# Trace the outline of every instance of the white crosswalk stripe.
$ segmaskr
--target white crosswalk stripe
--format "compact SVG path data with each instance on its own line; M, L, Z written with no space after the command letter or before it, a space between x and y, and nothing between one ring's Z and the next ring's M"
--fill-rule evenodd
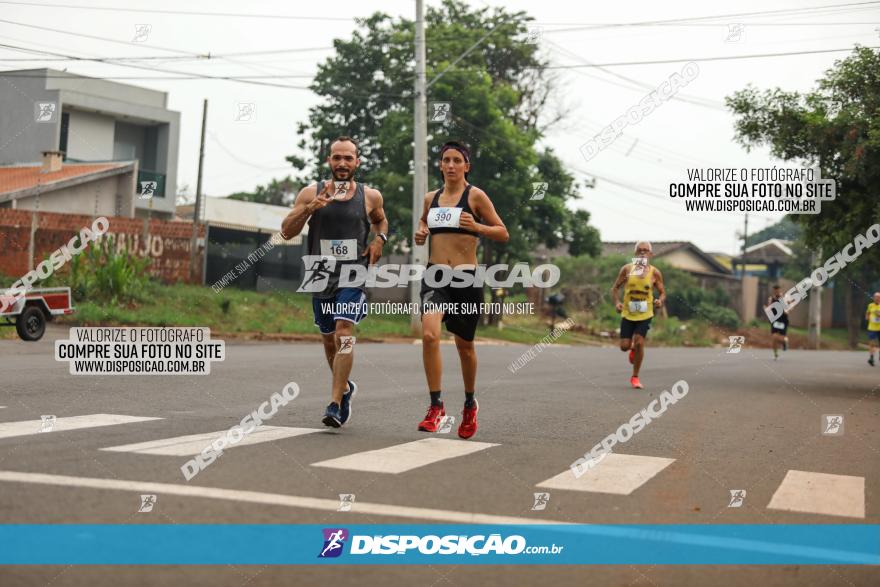
M126 452L154 455L175 456L193 456L198 454L217 438L227 434L228 430L222 430L213 432L188 435L138 443L102 448L103 451ZM304 435L321 431L320 429L268 426L260 426L233 445L229 444L224 450L234 447L253 445L276 440Z
M478 452L499 445L491 443L434 438L427 438L421 440L395 445L381 449L356 453L338 458L313 463L312 466L367 472L398 474L445 460Z
M0 482L36 484L72 488L89 488L104 491L118 491L130 493L152 493L160 495L173 495L203 499L213 499L233 502L334 512L339 510L339 500L311 497L209 487L190 484L163 483L137 480L92 478L0 470ZM537 518L496 515L463 511L445 510L358 501L353 508L356 513L368 516L386 516L421 521L428 520L440 523L501 525L506 524L555 524L564 525L571 522Z
M789 469L767 505L766 509L864 519L866 515L864 477L793 470ZM353 453L313 463L311 466L357 472L380 473L396 475L448 460L476 454L500 444L433 437L393 445L383 448ZM621 495L630 495L674 463L676 459L650 456L609 453L599 464L578 477L569 469L536 484L536 488ZM108 426L160 420L164 418L108 414L89 414L56 418L49 431L45 431L46 423L41 419L0 423L0 440L22 436L49 434ZM102 451L183 457L195 456L228 431L224 429L212 432L185 435L101 448ZM255 445L321 432L325 429L273 426L262 425L234 444L228 444L226 448Z
M57 418L49 431L40 432L45 429L43 421L39 419L4 423L0 423L0 439L39 434L54 434L67 431L93 428L114 425L149 421L163 419L154 417L144 417L110 414L92 414L87 415Z
M864 477L789 470L766 508L798 512L842 516L856 518L865 518L865 481Z
M675 461L676 459L646 456L609 453L599 464L578 477L569 469L538 484L537 487L564 490L629 495Z

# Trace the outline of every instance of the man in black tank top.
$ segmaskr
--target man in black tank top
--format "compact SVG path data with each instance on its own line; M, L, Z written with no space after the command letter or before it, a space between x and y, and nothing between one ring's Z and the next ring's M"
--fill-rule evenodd
M308 221L307 254L303 259L305 271L299 291L312 293L315 322L322 335L325 354L332 373L331 401L322 420L325 425L338 428L350 420L352 399L357 391L357 385L349 379L353 363L354 327L365 317L367 304L364 283L353 287L339 287L340 273L349 265L373 265L381 258L388 228L380 192L354 180L354 173L360 162L357 144L350 137L340 136L332 142L327 160L333 181L321 181L302 189L297 196L292 210L282 224L282 235L286 240L298 236Z
M783 311L782 315L776 320L771 323L771 328L772 348L774 356L774 360L778 360L779 355L778 348L781 347L786 352L788 348L788 343L787 330L789 323L788 313ZM764 306L765 308L776 302L783 302L781 286L774 284L772 295L768 298L767 302Z

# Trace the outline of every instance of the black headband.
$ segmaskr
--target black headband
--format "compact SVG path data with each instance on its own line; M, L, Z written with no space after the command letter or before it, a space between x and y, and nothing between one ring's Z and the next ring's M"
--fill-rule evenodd
M461 153L464 158L466 163L469 163L469 150L462 145L454 143L448 143L441 146L440 156L442 157L446 150L454 149Z

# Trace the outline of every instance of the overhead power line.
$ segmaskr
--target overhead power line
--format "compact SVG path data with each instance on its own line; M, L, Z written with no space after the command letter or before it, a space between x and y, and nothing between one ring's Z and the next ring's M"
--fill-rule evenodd
M194 73L122 62L118 62L104 58L90 58L84 57L79 60L115 65L130 68L174 74L178 76L185 76L191 79L205 79L227 81L291 89L311 90L309 86L297 86L249 79L243 78L239 79L233 76L224 76ZM76 74L59 75L43 74L37 75L18 72L0 74L6 77L48 77L55 78L76 76ZM76 57L70 55L40 50L24 49L9 45L0 43L0 47L21 51L22 50L65 57ZM82 76L97 79L109 79L99 76ZM267 76L276 79L284 76Z
M289 86L257 81L268 79L285 79L301 77L309 77L302 74L276 74L233 76L217 76L172 70L135 64L110 58L90 57L81 57L46 51L31 49L1 43L0 46L14 50L54 55L77 61L89 61L181 75L181 79L212 79L258 83L280 87L290 87L296 89L309 89L305 87ZM595 63L583 64L536 66L526 67L522 69L572 70L586 68L600 68L605 67L661 64L746 59L767 58L852 51L853 47L817 50L729 56L701 57L688 57L659 60ZM446 69L443 74L462 73L480 73L474 69ZM880 46L865 46L870 49L880 49ZM147 77L142 79L155 79Z
M680 58L657 60L615 62L550 66L544 67L547 69L567 69L596 68L618 66L647 65L689 62L703 62L777 57L853 51L853 47L842 48L771 53L724 56ZM869 46L870 49L878 49L878 46Z
M39 25L14 21L5 19L0 19L0 23L52 32L83 38L88 38L105 42L137 47L143 47L138 43L83 33L60 29ZM159 46L151 44L149 48L153 49L186 55L192 57L201 57L207 54Z
M163 14L185 16L225 17L242 18L260 18L278 20L344 21L352 21L359 17L289 15L265 13L247 13L217 12L182 10L175 10L152 8L115 7L87 5L76 5L56 3L38 3L1 0L0 4L5 4L46 8L45 7L84 10L156 14Z
M655 90L655 86L623 75L616 72L599 67L598 69L607 75L620 79L630 85L625 85L619 82L597 76L591 75L578 69L573 69L572 71L581 75L591 77L604 83L608 83L636 91ZM670 97L671 99L688 103L719 111L724 110L724 103L679 92ZM552 41L548 41L549 45L556 51L579 61L584 64L593 65L593 63Z
M198 79L227 81L287 89L306 90L312 91L311 86L300 86L262 81L260 79L282 79L293 76L271 74L248 76L226 76L195 73L121 62L96 57L90 58L82 56L81 60L164 73L174 74L174 77L165 77L164 79L176 80ZM0 77L35 78L66 78L75 77L79 74L35 74L24 72L0 72ZM75 57L65 54L41 50L21 48L1 43L0 48L7 48L18 51L27 51L67 57ZM407 98L406 94L375 92L373 93L351 94L352 95L365 97L384 96ZM145 80L162 79L157 76L129 77L124 79L141 79ZM113 80L114 76L81 76L94 79Z
M867 26L880 24L880 22L858 21L851 22L824 22L820 23L812 22L753 22L743 23L750 27L816 27L839 26ZM681 22L679 23L665 23L654 25L660 27L678 27L682 28L695 27L718 27L727 25L728 23L713 22L707 23L697 23ZM535 21L535 24L547 26L562 25L570 25L575 23L547 23ZM628 26L627 23L606 23L602 26L618 26L623 27ZM555 29L550 32L567 32L567 29ZM584 23L586 28L589 23Z
M313 16L270 13L222 12L187 10L172 10L168 9L86 5L58 3L42 3L5 0L0 0L0 4L46 8L56 8L95 11L188 16L245 18L285 20L340 21L352 22L366 17L324 16ZM836 11L843 8L867 7L879 3L875 1L868 1L774 10L745 12L636 22L610 23L554 23L550 22L538 24L571 26L575 25L586 29L694 24L700 21L754 16L785 15L831 10ZM558 29L550 32L561 32L569 30L581 30L580 27L575 29ZM766 23L768 24L787 25L797 23ZM866 24L864 23L839 23L843 24Z
M44 26L25 23L2 19L0 19L0 23L4 23L22 27L48 31L83 38L87 38L101 41L130 46L141 47L138 43L83 33L76 32ZM154 45L151 45L152 48L189 57L187 58L206 59L212 58L210 52L206 53L201 53ZM266 71L265 67L261 67L257 64L240 61L229 56L218 57L217 58L254 70ZM111 58L102 58L101 60L110 63L119 61ZM68 58L75 59L75 56L68 56ZM279 72L279 68L272 68Z
M783 9L764 11L756 11L694 17L682 17L671 19L655 20L625 23L614 23L596 24L544 31L544 34L585 30L593 30L611 28L649 26L697 22L702 21L747 17L751 16L760 17L772 15L783 15L802 14L808 16L815 12L853 7L866 7L873 5L880 4L880 1L872 0L872 1L804 7L792 9Z

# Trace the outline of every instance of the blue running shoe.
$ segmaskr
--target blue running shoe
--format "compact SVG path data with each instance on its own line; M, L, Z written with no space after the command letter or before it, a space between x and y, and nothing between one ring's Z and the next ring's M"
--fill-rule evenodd
M340 408L335 402L331 402L328 406L322 421L325 425L330 427L339 428L342 423L340 415Z
M351 405L352 400L356 394L358 389L357 385L352 381L348 379L348 391L343 394L339 412L341 425L344 425L350 420L352 412Z

